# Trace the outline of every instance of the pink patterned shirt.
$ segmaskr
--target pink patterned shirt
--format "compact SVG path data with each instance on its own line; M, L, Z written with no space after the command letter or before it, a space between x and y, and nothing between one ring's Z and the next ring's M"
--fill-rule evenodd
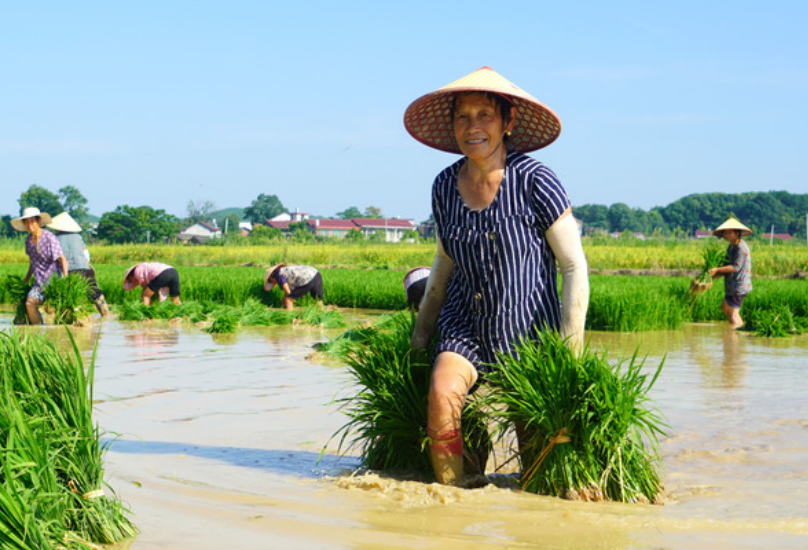
M144 262L134 267L133 274L133 278L136 286L140 286L145 289L151 281L167 269L173 268L172 266L157 262ZM162 288L158 291L160 300L163 301L167 298L168 292L168 288Z
M43 230L36 245L33 242L32 235L29 234L26 240L26 253L30 259L30 264L32 269L33 287L40 291L47 285L51 278L57 270L59 266L58 260L63 254L61 246L58 240L52 233L47 230Z

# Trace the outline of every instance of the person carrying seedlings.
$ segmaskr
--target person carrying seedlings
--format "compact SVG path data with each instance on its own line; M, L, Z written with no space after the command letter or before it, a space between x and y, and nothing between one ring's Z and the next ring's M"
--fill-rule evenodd
M509 352L521 338L529 338L544 330L559 331L569 347L577 351L582 348L589 291L587 264L567 193L548 166L524 154L551 144L560 134L560 120L550 109L488 67L484 67L412 102L403 119L408 132L418 141L442 151L464 155L438 175L432 187L432 207L437 230L437 252L411 340L413 349L426 349L436 329L440 335L434 352L427 413L430 455L437 480L445 484L461 484L463 472L463 442L460 419L466 396L475 389L497 361L497 352ZM562 274L562 296L559 302L556 279L557 262Z
M28 283L32 277L34 281L25 302L29 325L42 324L42 318L39 312L39 305L45 301L44 290L53 275L60 269L63 276L68 276L68 261L64 254L58 239L49 231L42 228L53 220L51 216L35 207L29 207L24 209L20 217L10 221L12 225L17 231L28 231L29 235L26 239L26 253L29 257L29 268L23 282Z
M713 280L724 276L725 295L720 307L726 316L730 325L733 329L742 327L744 323L739 312L745 297L752 289L751 275L752 267L751 254L748 246L741 238L752 235L752 231L736 219L731 217L723 224L713 231L713 235L730 243L727 249L726 264L720 267L713 267L709 272Z
M283 290L282 307L288 310L292 310L294 301L308 294L318 301L318 305L322 305L323 295L323 283L321 275L317 269L311 266L301 265L286 265L282 263L265 270L264 289L269 292L277 285Z
M68 261L69 274L75 273L87 279L90 284L88 296L94 303L97 310L103 316L108 316L109 310L104 295L100 289L95 276L95 270L89 265L90 255L81 234L82 228L66 211L53 217L50 223L45 226L54 232Z
M152 304L154 295L157 294L162 303L168 296L175 305L180 305L180 278L176 270L171 265L155 262L143 262L128 269L125 275L123 285L124 290L129 291L139 286L143 289L142 300L147 306Z
M408 271L404 278L403 283L407 298L408 306L416 311L419 311L421 302L423 298L430 271L430 267L417 267Z

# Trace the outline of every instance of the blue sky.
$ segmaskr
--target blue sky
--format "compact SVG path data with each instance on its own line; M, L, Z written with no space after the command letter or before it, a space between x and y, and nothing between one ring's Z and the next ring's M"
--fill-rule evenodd
M277 195L286 207L328 217L351 206L379 206L385 215L425 220L430 213L430 184L438 171L458 157L421 146L405 132L401 117L411 101L486 64L550 106L562 118L562 135L553 145L532 155L555 169L575 204L623 204L648 210L692 193L782 190L808 194L808 41L805 37L808 1L622 1L401 2L147 1L2 2L0 15L0 214L18 214L18 196L33 183L55 191L73 184L88 198L90 212L99 215L120 205L148 205L184 217L188 201L211 201L219 208L248 205L261 193Z

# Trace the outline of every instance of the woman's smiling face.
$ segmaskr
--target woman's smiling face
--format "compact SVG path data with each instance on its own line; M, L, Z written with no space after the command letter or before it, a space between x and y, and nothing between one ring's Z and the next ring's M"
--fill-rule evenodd
M454 106L453 125L456 141L462 153L471 159L476 160L486 159L495 153L502 145L504 134L512 128L514 123L514 109L511 114L510 120L506 125L496 102L482 93L471 92L458 95Z

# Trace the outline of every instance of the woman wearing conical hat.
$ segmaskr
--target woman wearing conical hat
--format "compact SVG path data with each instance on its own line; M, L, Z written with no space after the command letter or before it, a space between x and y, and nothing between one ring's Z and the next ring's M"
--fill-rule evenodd
M414 101L405 112L405 127L416 140L439 150L464 155L437 176L432 189L432 207L437 230L437 252L412 338L413 349L425 349L437 329L440 336L435 353L428 403L428 429L433 467L439 483L463 484L463 442L460 420L463 403L496 361L496 352L509 352L518 340L545 329L558 330L574 350L582 345L589 292L586 262L567 193L551 169L524 153L550 145L560 134L560 120L549 108L487 66ZM556 279L557 263L562 273L562 297L559 302Z
M106 316L110 313L104 295L100 289L95 276L95 271L90 265L90 254L81 235L82 228L66 211L53 217L46 227L52 231L54 231L69 265L69 274L75 273L87 279L89 283L88 296L94 303L97 310L102 316Z
M749 246L741 239L752 234L750 229L734 218L730 218L713 232L714 237L722 238L730 243L727 249L727 262L724 266L713 268L709 271L714 280L720 277L724 277L725 287L725 295L721 307L732 328L739 328L744 325L740 314L740 310L745 297L752 289L751 274L752 264Z

